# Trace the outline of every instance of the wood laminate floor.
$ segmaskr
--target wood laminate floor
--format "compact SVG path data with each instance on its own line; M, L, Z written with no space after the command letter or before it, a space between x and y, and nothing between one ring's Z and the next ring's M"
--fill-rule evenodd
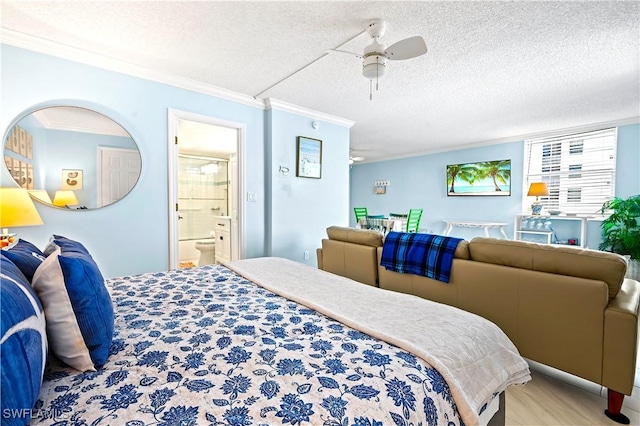
M606 399L568 383L532 370L532 380L524 386L511 386L506 392L506 425L596 425L611 426L619 424L605 417ZM634 392L627 403L635 408L640 398L640 370L637 370ZM623 406L622 411L631 421L631 425L640 425L640 412L627 406Z

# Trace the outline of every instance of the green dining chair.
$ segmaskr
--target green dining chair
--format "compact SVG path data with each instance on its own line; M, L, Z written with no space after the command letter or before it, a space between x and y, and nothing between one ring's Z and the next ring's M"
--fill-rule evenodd
M407 220L406 228L406 232L418 232L420 222L423 211L423 209L410 209Z
M356 225L360 225L360 220L367 217L368 213L367 208L365 207L354 207L354 211L356 219Z

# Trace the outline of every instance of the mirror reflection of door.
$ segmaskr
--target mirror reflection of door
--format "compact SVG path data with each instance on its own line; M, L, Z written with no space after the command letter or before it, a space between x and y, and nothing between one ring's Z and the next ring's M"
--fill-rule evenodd
M99 155L100 161L98 174L99 178L98 185L99 189L98 194L98 207L111 204L122 198L132 190L136 183L141 171L141 162L140 153L136 150L99 147Z

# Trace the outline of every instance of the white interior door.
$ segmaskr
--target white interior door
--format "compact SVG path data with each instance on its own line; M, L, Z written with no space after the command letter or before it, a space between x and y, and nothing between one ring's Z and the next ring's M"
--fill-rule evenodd
M98 179L99 188L98 195L98 207L110 204L117 201L128 193L135 185L140 174L141 168L141 160L140 153L135 150L116 148L99 147L98 152L99 158L98 162L99 166Z

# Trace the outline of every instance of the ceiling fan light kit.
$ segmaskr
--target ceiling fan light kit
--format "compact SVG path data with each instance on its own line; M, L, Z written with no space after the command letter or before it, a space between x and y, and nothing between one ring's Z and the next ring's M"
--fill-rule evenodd
M386 28L386 24L384 20L380 19L373 19L368 23L365 31L373 38L373 42L366 46L362 55L341 50L330 50L327 52L334 53L349 54L363 60L362 71L363 76L370 80L370 99L372 99L372 85L374 78L376 81L376 90L378 90L378 80L385 75L386 69L386 60L404 60L414 58L427 53L427 48L426 44L421 36L415 36L398 41L387 48L383 44L379 42L379 38L384 35Z

